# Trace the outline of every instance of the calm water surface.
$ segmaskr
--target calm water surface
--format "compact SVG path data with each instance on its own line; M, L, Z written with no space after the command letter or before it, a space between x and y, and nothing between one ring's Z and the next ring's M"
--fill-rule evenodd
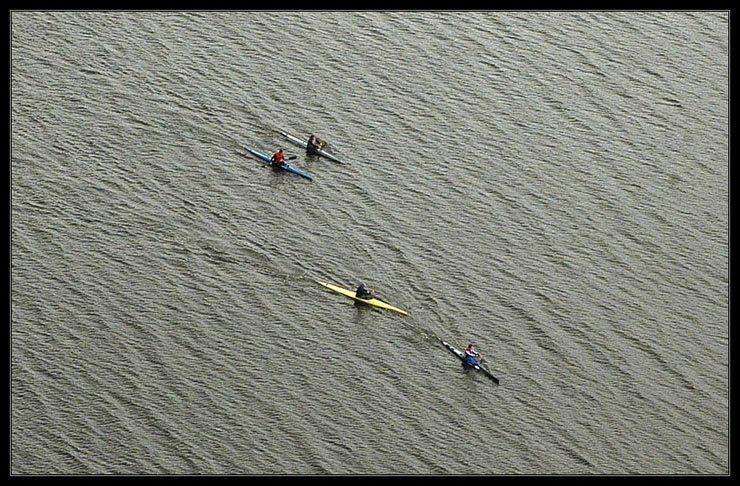
M729 474L728 357L728 12L314 12L48 12L11 12L11 474L436 474ZM350 287L363 280L410 316L362 308L314 283L317 278ZM502 383L497 387L481 375L467 374L438 339L460 346L474 341ZM314 182L263 167L244 147L270 152L282 145ZM310 156L281 136L281 129L303 138L314 131L345 164Z

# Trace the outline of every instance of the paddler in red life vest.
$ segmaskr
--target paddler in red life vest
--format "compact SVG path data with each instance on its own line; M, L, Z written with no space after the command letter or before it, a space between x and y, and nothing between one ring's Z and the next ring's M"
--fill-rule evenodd
M285 162L284 161L284 157L283 150L284 149L280 148L272 155L271 160L271 166L275 167L280 165Z
M465 360L469 365L475 366L479 364L479 360L481 356L474 348L472 343L469 343L465 350L464 349Z

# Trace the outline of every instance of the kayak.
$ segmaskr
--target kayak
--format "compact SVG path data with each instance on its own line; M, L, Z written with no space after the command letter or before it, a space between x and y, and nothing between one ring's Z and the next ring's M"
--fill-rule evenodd
M460 359L464 368L469 369L474 369L483 373L487 376L498 385L500 380L494 376L491 372L479 364L473 365L470 364L466 361L464 352L456 348L443 340L440 340L443 345Z
M487 376L498 385L500 380L494 376L490 371L484 368L480 364L472 365L466 361L464 352L459 350L445 341L440 340L443 345L454 354L461 360L464 368L469 369L474 369L483 373Z
M364 303L372 306L397 312L403 315L409 315L406 311L391 305L376 298L364 299L356 297L354 290L346 289L342 287L321 281L316 281L321 285L340 294L344 295L351 298L356 301Z
M308 145L307 141L300 139L285 132L279 132L287 138L292 142L306 149ZM321 150L317 150L317 154L339 163L344 163L329 152L319 149Z
M408 315L407 311L401 309L391 305L376 298L366 299L357 298L354 290L346 289L342 287L321 281L316 282L329 289L358 301L372 306L397 312L405 316Z
M283 162L281 165L277 166L279 168L295 174L305 178L312 181L312 177L287 163L288 162ZM246 150L266 164L271 164L271 157L256 150L248 148Z

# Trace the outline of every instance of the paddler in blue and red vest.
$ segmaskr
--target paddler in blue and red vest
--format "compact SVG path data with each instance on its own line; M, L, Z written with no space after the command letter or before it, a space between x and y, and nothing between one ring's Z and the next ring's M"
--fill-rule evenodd
M479 365L479 360L481 356L474 348L472 343L469 343L467 347L465 348L464 353L466 363L470 364L471 366L475 366Z

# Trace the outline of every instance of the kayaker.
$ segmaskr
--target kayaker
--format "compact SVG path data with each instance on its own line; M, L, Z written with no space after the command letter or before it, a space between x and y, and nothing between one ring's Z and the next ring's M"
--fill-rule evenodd
M479 360L481 356L480 353L475 350L473 344L469 343L467 347L466 347L464 351L465 357L466 362L474 366L479 364Z
M325 146L325 142L318 139L315 134L312 133L309 138L307 144L307 152L310 154L315 154Z
M271 159L271 163L272 167L279 166L283 163L284 163L284 157L283 150L284 149L280 148L272 155Z
M375 290L373 289L367 289L364 283L360 283L356 291L355 297L363 299L369 299L374 298Z

